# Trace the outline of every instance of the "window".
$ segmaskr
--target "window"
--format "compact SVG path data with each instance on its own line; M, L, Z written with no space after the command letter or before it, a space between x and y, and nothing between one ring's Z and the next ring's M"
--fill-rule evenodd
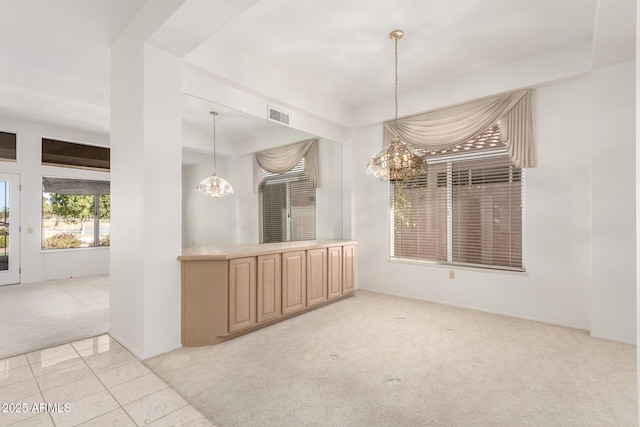
M433 153L427 157L427 174L409 180L390 182L391 234L391 257L396 258L434 261L438 263L524 271L522 256L524 175L522 170L512 165L503 147L493 143L474 150L458 146L456 151Z
M109 182L101 181L44 177L43 182L42 205L42 249L62 249L110 246L110 205Z
M42 138L42 164L47 165L106 171L110 171L110 149L107 148Z
M0 132L0 161L16 161L16 134L3 132Z
M315 189L311 185L304 171L304 157L294 168L283 174L275 174L262 170L261 175L260 194L261 228L260 233L261 237L260 242L267 243L302 240L312 240L316 239L315 198Z

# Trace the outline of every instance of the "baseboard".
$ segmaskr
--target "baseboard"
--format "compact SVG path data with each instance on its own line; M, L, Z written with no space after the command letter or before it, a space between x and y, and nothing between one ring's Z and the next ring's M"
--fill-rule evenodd
M376 290L376 289L359 288L359 290L363 290L388 295L418 300L440 304L470 310L509 317L519 319L531 321L584 331L588 333L589 329L585 326L547 320L530 316L525 316L508 312L504 312L471 306L447 302L435 299L429 299L421 297L399 293Z
M626 344L635 346L637 345L635 340L631 341L617 337L611 336L606 334L602 334L595 332L590 332L590 337L598 339L601 339L616 342L623 344Z

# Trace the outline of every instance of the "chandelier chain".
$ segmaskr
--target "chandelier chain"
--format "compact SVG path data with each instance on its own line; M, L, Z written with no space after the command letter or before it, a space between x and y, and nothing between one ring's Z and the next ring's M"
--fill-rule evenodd
M214 155L213 164L214 168L213 169L215 173L217 171L216 162L216 117L218 113L216 112L210 112L213 116L213 145Z
M398 37L394 37L395 45L395 93L394 97L395 101L395 136L398 137Z

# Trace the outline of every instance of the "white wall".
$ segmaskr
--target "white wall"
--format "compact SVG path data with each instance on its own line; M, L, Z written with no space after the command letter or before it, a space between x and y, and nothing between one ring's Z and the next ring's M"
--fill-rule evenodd
M17 162L0 162L0 172L16 173L20 175L22 190L20 200L20 223L22 227L20 255L22 271L21 282L26 283L56 279L109 273L110 248L88 248L68 250L46 251L41 250L42 176L49 176L105 180L109 180L109 173L76 169L46 166L41 165L41 138L46 137L67 141L102 146L109 146L109 135L99 134L0 116L0 131L8 132L17 134Z
M380 124L355 130L353 136L352 181L354 238L358 240L357 273L359 288L433 301L586 329L590 328L591 196L591 173L590 126L584 126L590 122L590 82L587 77L538 89L533 92L534 128L537 147L538 167L526 170L526 228L525 253L526 275L485 272L477 270L456 269L456 279L449 279L448 268L393 262L389 262L388 196L388 185L366 175L362 166L371 155L379 149L382 131Z
M203 164L183 167L182 184L182 200L183 210L182 233L182 247L197 247L227 245L236 241L230 230L230 224L233 218L234 206L233 202L235 195L219 198L213 198L205 196L195 191L197 184L212 173L213 166L212 162ZM239 190L229 176L226 159L217 156L217 173L229 181L237 194Z
M593 202L592 217L592 276L591 335L620 341L634 343L636 333L635 290L636 272L635 260L636 254L635 223L635 94L632 89L635 84L635 62L627 62L595 70L591 76L592 110L592 139L593 143L592 158L592 196Z
M323 139L319 140L318 152L320 165L319 172L320 185L316 190L316 237L319 239L332 239L344 237L343 232L343 188L342 175L343 171L342 156L342 145L336 142Z
M177 258L181 252L182 194L181 140L182 136L181 109L181 59L145 44L134 35L124 34L114 45L111 52L112 224L112 256L110 294L110 334L141 359L150 357L180 347L180 266Z
M229 223L230 232L234 238L234 243L240 244L251 243L258 243L259 239L259 196L253 192L254 187L253 174L253 154L246 154L244 155L231 157L229 160L230 176L233 180L235 192L233 199L233 214Z

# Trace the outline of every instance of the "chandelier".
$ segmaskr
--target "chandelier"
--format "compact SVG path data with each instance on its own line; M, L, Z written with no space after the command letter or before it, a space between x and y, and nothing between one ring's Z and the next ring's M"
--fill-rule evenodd
M214 159L214 170L211 176L208 177L201 181L196 188L196 191L204 195L217 198L225 196L233 193L233 189L229 182L217 174L216 169L216 124L215 124L218 113L212 111L211 113L213 117L213 137Z
M404 34L402 30L394 30L388 35L395 43L395 137L374 156L370 159L366 169L367 174L373 175L384 180L389 181L401 180L415 176L424 172L424 167L423 156L415 149L399 138L398 131L398 40L402 38Z

